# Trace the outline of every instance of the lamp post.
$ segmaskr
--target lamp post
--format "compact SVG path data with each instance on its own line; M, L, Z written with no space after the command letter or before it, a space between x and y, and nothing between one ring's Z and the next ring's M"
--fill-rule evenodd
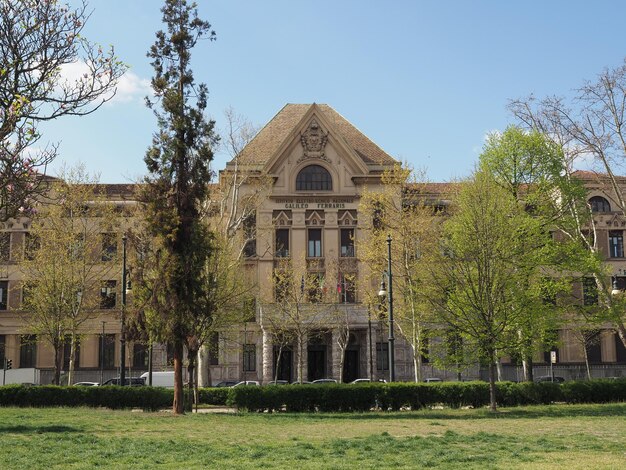
M104 380L104 354L105 332L105 326L106 322L102 320L102 332L101 336L100 355L100 384L103 384Z
M388 256L388 266L384 274L379 293L381 300L385 297L387 297L388 305L389 327L388 345L389 361L389 372L390 382L395 382L395 371L394 330L393 307L393 287L391 247L392 239L389 234L387 238ZM388 288L388 296L385 286L385 277L387 278Z
M125 233L122 238L123 250L122 282L121 299L121 329L120 344L121 342L120 351L120 385L125 386L125 371L126 363L125 359L126 355L125 320L126 296L127 268L126 270L127 257L127 237Z

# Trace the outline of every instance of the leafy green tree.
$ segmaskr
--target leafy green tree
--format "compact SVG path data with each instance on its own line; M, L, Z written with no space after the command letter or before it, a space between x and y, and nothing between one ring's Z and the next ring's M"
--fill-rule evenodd
M37 196L46 192L41 175L57 154L57 145L49 144L38 151L34 149L41 137L37 124L64 116L90 114L114 96L116 83L127 68L115 57L112 48L106 51L83 37L83 30L90 15L86 1L79 1L76 10L58 0L3 0L0 4L0 48L1 52L0 79L0 217L4 220L28 211ZM78 65L82 68L79 78L63 78L64 67Z
M537 240L543 237L537 220L529 216L512 195L501 188L488 173L478 172L463 187L459 194L457 210L444 225L443 248L430 253L431 278L428 283L429 298L436 308L440 321L446 324L463 338L467 346L476 350L484 364L488 365L490 389L490 408L496 411L495 381L496 377L495 364L498 353L518 341L517 334L518 327L526 312L519 304L530 271L536 271L535 254L523 240Z
M216 36L209 23L198 18L196 3L188 4L187 0L166 0L162 10L166 31L157 32L156 41L148 52L155 74L151 82L155 97L146 101L157 117L159 131L154 134L152 145L144 158L149 174L143 199L146 205L146 218L149 231L154 237L153 248L158 254L160 270L158 288L152 288L150 300L146 305L146 322L159 325L160 338L173 344L175 380L173 411L178 414L183 413L183 386L182 373L184 344L191 338L192 326L200 318L209 314L204 295L206 261L211 251L210 239L201 222L200 209L207 195L207 187L211 177L209 164L213 157L212 147L218 141L214 131L214 122L205 117L208 93L206 85L196 83L190 68L191 51L202 38L213 40Z
M571 288L570 276L565 277L563 273L575 269L587 253L578 242L564 238L557 244L550 234L561 226L571 223L567 219L575 217L579 220L584 219L585 214L572 214L572 207L586 207L579 202L584 193L578 182L569 180L565 169L562 149L545 135L535 130L528 131L517 126L510 126L503 133L490 133L480 158L480 168L491 175L495 183L511 195L535 221L547 236L537 239L523 238L516 241L528 250L533 250L537 255L531 260L536 264L533 269L524 270L528 277L519 280L524 288L518 292L523 296L514 308L523 309L518 328L519 341L516 348L507 348L510 354L521 358L525 379L532 382L532 355L546 344L549 334L565 321L563 308L555 301L569 292ZM545 275L539 276L537 270L543 270ZM569 204L579 199L577 206Z

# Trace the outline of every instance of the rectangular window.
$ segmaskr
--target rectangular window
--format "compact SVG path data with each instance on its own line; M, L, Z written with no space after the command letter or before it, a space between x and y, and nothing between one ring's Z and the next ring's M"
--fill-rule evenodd
M308 273L307 276L307 297L309 302L313 303L317 303L321 302L323 298L325 277L323 273Z
M256 219L255 214L251 214L245 218L243 222L243 232L245 240L244 253L245 257L251 257L256 255Z
M7 310L8 306L8 281L0 281L0 310Z
M133 343L133 356L132 361L133 367L138 369L147 368L148 364L148 357L149 353L147 345L140 343Z
M389 346L387 342L376 342L376 366L378 371L389 370Z
M69 369L71 353L71 337L66 335L63 347L63 370L68 371ZM80 343L77 343L76 347L75 356L74 369L80 368Z
M104 336L100 335L99 342L99 367L109 369L115 368L115 334L105 334Z
M340 251L340 257L355 257L354 242L354 228L342 228L340 234L340 244L341 242Z
M244 344L243 355L243 370L246 372L252 372L256 371L256 344Z
M277 229L275 235L275 249L276 257L289 257L289 229Z
M219 365L219 332L213 332L210 336L208 343L209 365Z
M0 263L7 263L10 259L10 250L11 236L10 232L0 232Z
M276 302L280 302L289 299L290 293L292 287L291 280L287 272L283 271L275 270L274 273L274 297Z
M339 299L340 303L356 303L356 274L352 273L340 273L339 276L337 290L339 295Z
M316 257L322 257L322 229L308 229L308 244L307 257L311 258Z
M624 254L623 231L609 231L609 257L614 258L623 258Z
M116 304L116 281L112 280L105 281L101 284L100 301L100 309L111 309L115 308Z
M590 277L585 277L582 282L583 292L583 305L587 306L596 305L598 304L598 296L597 285L594 278Z
M24 240L24 255L27 260L33 260L35 256L36 252L40 246L40 240L38 236L30 232L26 232Z
M102 247L101 260L105 262L112 261L115 257L117 253L117 234L113 233L104 233L101 235L102 239Z
M5 349L6 339L5 335L0 335L0 364L4 364L5 354Z
M37 348L36 337L35 335L21 335L20 340L20 359L19 368L31 368L35 367L36 359Z

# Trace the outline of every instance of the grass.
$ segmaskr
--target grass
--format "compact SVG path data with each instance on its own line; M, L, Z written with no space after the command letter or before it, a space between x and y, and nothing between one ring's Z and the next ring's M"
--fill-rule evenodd
M91 468L96 467L131 468L228 468L315 469L458 468L624 468L626 461L626 404L600 405L525 407L505 409L493 415L485 410L441 410L395 413L339 414L196 414L177 417L167 413L139 413L127 411L58 408L36 409L0 408L0 468Z

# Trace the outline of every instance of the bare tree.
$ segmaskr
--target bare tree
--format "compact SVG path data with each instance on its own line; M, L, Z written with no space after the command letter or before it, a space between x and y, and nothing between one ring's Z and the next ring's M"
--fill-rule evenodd
M83 37L83 29L91 14L85 0L75 9L56 0L45 1L33 0L3 0L0 4L0 217L6 219L27 211L34 203L33 198L46 190L41 176L57 154L57 145L49 144L36 148L41 136L37 124L64 116L79 116L93 112L114 96L116 82L127 69L115 56L112 48L107 51ZM63 77L67 66L78 66L81 74L75 78Z
M47 203L41 205L32 222L27 242L25 256L20 265L25 278L24 285L25 293L22 309L30 313L26 316L26 327L29 333L35 333L48 342L54 350L54 383L58 384L62 365L62 347L70 337L69 384L72 380L77 348L82 325L95 316L101 307L112 308L111 299L115 300L115 287L103 285L116 267L115 249L117 245L116 232L117 219L111 204L107 202L97 181L86 173L82 166L62 174L62 178L52 185Z
M574 166L580 159L592 157L606 175L597 181L606 183L604 189L617 204L616 212L626 215L626 204L616 176L626 161L626 63L612 69L606 69L593 81L589 81L576 91L572 101L559 97L549 97L538 101L532 96L511 101L510 109L519 120L531 128L536 129L553 139L563 150L565 176L571 180L575 179ZM584 245L599 260L595 222L590 215L591 207L581 207L584 202L571 197L566 206L572 212L574 223L567 227L559 227L564 236L577 240ZM614 326L621 341L626 346L626 316L620 302L611 296L611 287L604 272L603 263L596 263L596 268L589 273L595 278L601 305L605 307L603 314Z

